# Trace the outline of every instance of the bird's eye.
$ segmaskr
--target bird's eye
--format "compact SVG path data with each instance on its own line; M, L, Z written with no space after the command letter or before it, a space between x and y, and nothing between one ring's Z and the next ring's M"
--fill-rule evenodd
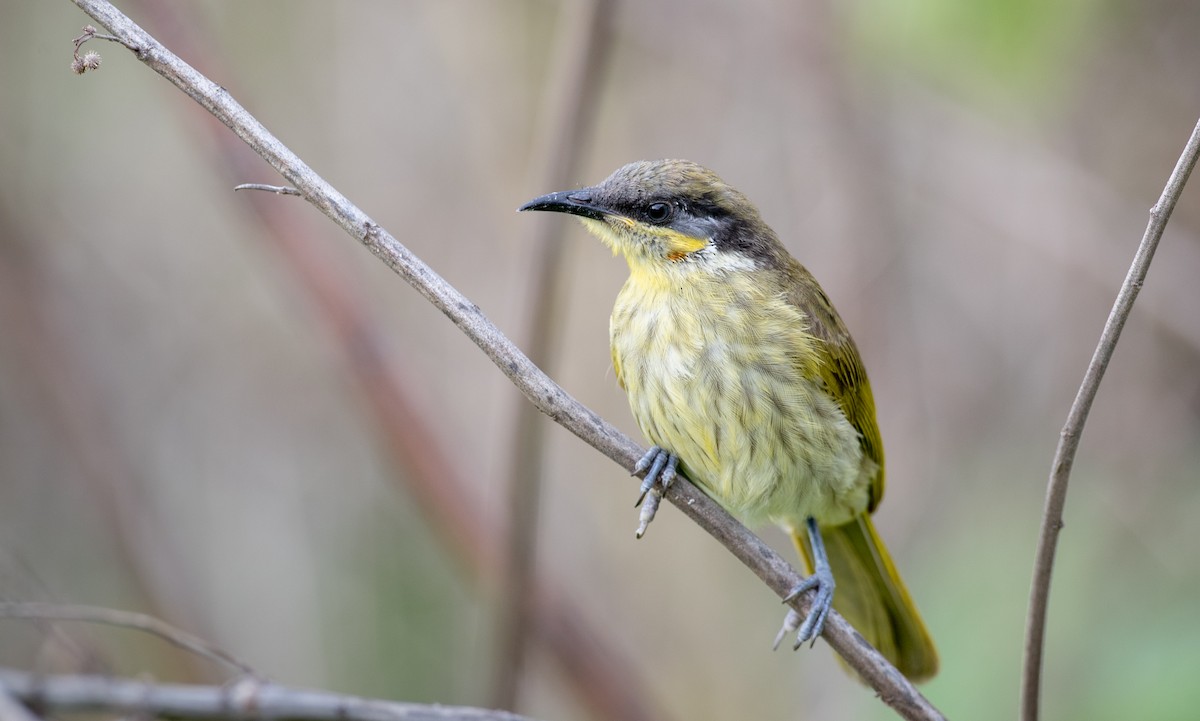
M654 223L662 223L666 221L671 217L673 210L671 204L664 202L655 202L646 207L646 216L648 220Z

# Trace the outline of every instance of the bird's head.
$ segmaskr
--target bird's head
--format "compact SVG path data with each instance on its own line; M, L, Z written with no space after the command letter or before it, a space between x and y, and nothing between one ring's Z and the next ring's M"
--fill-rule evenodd
M589 230L626 258L633 272L664 273L750 269L778 261L783 247L746 197L722 181L715 173L691 161L681 160L639 161L623 166L598 185L544 195L525 204L520 209L560 212L579 216Z

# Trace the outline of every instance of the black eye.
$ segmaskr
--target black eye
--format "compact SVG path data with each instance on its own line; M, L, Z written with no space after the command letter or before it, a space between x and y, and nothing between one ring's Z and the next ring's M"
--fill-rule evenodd
M655 202L646 207L646 216L649 221L655 223L663 223L671 217L673 210L672 206L668 203L664 202Z

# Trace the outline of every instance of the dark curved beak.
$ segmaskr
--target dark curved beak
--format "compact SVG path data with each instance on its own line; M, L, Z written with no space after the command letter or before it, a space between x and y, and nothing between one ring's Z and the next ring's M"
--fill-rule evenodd
M517 211L547 211L565 213L598 220L602 220L612 213L595 202L596 194L590 187L576 190L556 192L541 196L530 201L520 207Z

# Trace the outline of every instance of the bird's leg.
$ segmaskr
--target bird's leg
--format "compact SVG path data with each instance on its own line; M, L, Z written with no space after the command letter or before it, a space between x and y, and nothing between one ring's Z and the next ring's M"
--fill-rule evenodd
M673 483L677 474L679 457L655 444L635 465L633 475L646 471L636 505L640 505L639 526L636 535L640 539L655 516L663 494Z
M798 629L797 639L793 649L798 649L802 644L819 636L831 609L835 586L835 582L817 522L810 516L806 523L812 554L814 569L813 573L790 591L783 603L790 602L802 593L812 589L816 590L808 616L801 621L800 614L793 609L788 611L783 627L775 639L774 646L778 646L784 636Z

